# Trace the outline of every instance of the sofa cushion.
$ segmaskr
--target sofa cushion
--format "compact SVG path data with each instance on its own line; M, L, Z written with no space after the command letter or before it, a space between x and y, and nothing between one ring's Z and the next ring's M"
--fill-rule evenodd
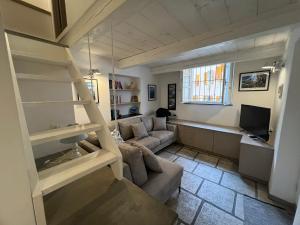
M174 132L166 130L162 130L160 131L151 131L150 134L151 136L159 139L161 143L163 143L170 140L174 138Z
M134 136L137 139L139 139L149 136L147 131L145 127L143 122L139 122L141 123L138 123L131 125Z
M152 130L153 128L153 118L149 116L147 117L142 117L142 121L144 124L148 132Z
M127 141L129 143L136 143L141 144L152 150L153 149L159 145L160 145L160 140L157 138L150 136L146 137L145 137L139 140L134 139L134 138Z
M166 117L154 117L153 120L153 130L167 130L166 123Z
M162 169L159 163L157 156L149 149L143 145L142 145L138 143L132 143L132 145L133 145L140 148L142 150L144 162L147 169L151 170L155 172L160 173L162 172Z
M95 132L90 132L89 134L88 132L88 137L86 138L86 142L87 141L96 146L100 148L101 148L101 146L98 138Z
M137 185L140 186L146 183L147 179L147 173L143 158L143 156L142 152L138 147L132 146L126 143L119 144L119 148L123 158L123 161L128 164L130 169L133 182Z
M175 190L179 187L181 182L181 178L183 174L183 168L179 165L162 158L158 157L163 172L161 173L152 172L148 173L148 182L141 186L142 189L155 198L164 202L168 200Z
M124 141L125 141L134 137L133 132L131 126L133 124L140 123L141 121L141 119L139 118L132 118L119 122L118 121L119 130L122 137Z

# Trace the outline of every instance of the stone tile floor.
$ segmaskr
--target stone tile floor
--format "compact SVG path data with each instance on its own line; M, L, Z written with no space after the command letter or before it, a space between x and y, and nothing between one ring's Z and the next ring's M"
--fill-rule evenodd
M194 149L176 144L174 144L162 150L158 155L166 159L182 165L184 169L181 186L182 190L180 194L177 192L173 194L172 198L167 201L166 205L176 211L179 216L177 225L243 225L244 215L243 194L271 204L276 205L273 201L268 198L267 187L254 181L247 179L241 177L238 172L238 165L227 159L202 152L198 149Z

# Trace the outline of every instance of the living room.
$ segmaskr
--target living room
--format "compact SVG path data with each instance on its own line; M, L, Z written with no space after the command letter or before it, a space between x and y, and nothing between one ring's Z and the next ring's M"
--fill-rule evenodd
M297 72L299 68L300 6L298 1L248 1L241 3L237 1L145 0L111 1L99 0L83 3L79 1L19 1L3 0L0 5L1 61L2 75L1 102L7 106L0 118L3 148L15 149L5 152L1 162L3 185L1 196L7 204L1 208L0 219L5 224L43 225L50 224L117 224L240 225L299 224L298 190L300 165L299 160L299 120L297 112L300 108L296 97L299 93ZM12 216L19 210L19 217Z

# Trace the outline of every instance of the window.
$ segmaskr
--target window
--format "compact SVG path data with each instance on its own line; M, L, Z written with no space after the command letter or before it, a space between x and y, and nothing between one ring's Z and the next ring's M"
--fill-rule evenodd
M226 105L232 103L230 102L231 92L231 81L232 83L231 74L231 63L225 63L219 64L185 69L183 70L182 79L182 99L183 103L208 104L222 104Z

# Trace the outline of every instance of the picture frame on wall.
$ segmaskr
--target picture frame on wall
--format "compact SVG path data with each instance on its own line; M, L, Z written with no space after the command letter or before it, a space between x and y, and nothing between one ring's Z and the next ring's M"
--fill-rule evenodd
M95 79L84 78L85 83L87 86L88 90L89 90L91 95L92 95L94 101L98 104L100 102L99 100L99 96L98 81L99 80ZM80 98L78 94L77 93L78 99L79 101L80 99Z
M155 101L156 99L156 85L148 84L148 101Z
M172 83L174 84L168 84L168 110L176 110L176 83Z
M239 91L267 91L269 90L270 74L271 74L270 70L263 70L261 71L256 71L250 72L240 73L239 80Z

